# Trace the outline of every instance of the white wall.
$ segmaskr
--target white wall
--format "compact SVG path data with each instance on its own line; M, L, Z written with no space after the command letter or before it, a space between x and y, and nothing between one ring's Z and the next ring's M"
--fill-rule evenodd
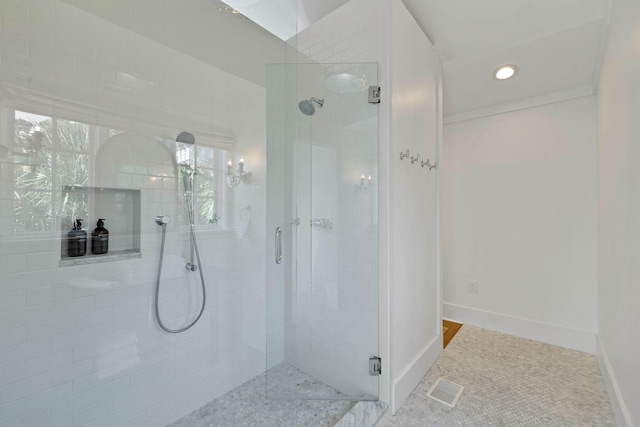
M444 317L483 327L579 350L594 353L597 318L596 303L595 134L595 97L586 97L572 100L444 125L443 183ZM468 292L468 280L478 280L478 293Z
M410 158L400 160L400 153L409 150L411 156L420 156L420 161L438 162L439 95L438 58L435 49L402 3L393 1L390 16L391 23L389 47L391 119L389 152L390 174L389 193L390 213L389 218L390 254L389 265L390 301L392 412L396 412L442 352L438 254L438 169L431 170L417 162L413 164Z
M234 124L235 134L235 144L231 154L235 166L240 158L244 158L245 170L251 174L240 184L228 192L229 209L227 210L228 228L233 231L233 250L230 254L219 251L207 253L208 257L213 260L219 260L216 266L220 267L226 262L231 268L230 274L235 286L236 318L239 324L235 331L237 340L253 355L241 362L245 370L251 362L257 369L249 368L245 377L255 372L265 370L266 335L265 314L266 306L266 255L267 241L266 218L266 174L267 170L266 155L266 89L245 100L243 104L237 107Z
M639 258L640 250L640 171L637 166L640 159L640 45L640 3L634 0L615 0L605 56L598 88L598 262L598 331L601 344L599 356L615 415L620 425L640 425L640 408L637 403L640 395L640 366L637 361L640 354L640 335L637 328L640 323L640 311L637 306L640 299L640 262Z

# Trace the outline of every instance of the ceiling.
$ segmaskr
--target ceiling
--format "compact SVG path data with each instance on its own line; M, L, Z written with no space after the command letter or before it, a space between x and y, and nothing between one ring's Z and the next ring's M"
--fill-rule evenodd
M339 7L345 4L349 0L220 0L224 3L242 14L281 39L287 41L301 31Z
M444 117L467 113L518 101L558 94L557 99L577 93L593 93L600 64L610 0L454 0L403 0L439 52L444 66ZM493 78L493 72L503 64L516 64L520 70L511 80L499 81Z
M469 116L498 106L531 99L559 99L593 93L598 74L606 29L607 18L612 0L403 0L420 26L435 45L443 61L444 75L444 118ZM301 21L314 22L349 0L299 0ZM493 78L494 71L503 64L515 64L520 70L511 80L499 81ZM305 22L300 22L298 27L305 28Z
M442 59L444 71L444 108L445 122L486 114L496 110L507 110L519 105L532 105L594 93L598 75L612 0L402 0L423 30L435 45ZM267 28L271 25L277 26L287 11L298 15L297 32L302 30L350 0L223 0L244 13L254 12L263 18L271 10L273 22L259 23ZM511 80L497 81L492 74L503 64L515 64L520 72ZM285 40L294 34L297 28L287 28L283 27L279 36Z

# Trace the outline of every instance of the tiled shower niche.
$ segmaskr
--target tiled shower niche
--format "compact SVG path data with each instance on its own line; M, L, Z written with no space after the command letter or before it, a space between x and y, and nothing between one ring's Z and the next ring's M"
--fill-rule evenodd
M141 217L141 190L97 187L73 187L63 187L61 195L63 204L70 207L61 220L62 233L60 267L111 261L141 257L141 241L140 237ZM87 233L87 251L84 256L68 257L68 234L77 218L82 219L83 228ZM105 219L105 227L109 233L109 249L107 254L91 254L91 235L96 226L99 219Z

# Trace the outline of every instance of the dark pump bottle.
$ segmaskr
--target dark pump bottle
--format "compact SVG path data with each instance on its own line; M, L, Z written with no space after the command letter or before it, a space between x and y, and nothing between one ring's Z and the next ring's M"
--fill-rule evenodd
M72 257L85 256L87 249L87 235L86 231L82 229L82 219L76 219L76 223L74 225L72 230L68 234L67 256Z
M97 228L93 231L92 236L92 241L91 250L93 254L105 254L108 252L109 240L109 234L108 230L104 226L104 219L99 219L97 223Z

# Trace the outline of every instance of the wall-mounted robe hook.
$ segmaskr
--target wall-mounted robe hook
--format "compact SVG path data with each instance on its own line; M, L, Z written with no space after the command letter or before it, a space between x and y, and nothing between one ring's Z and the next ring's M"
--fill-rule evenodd
M406 152L401 152L400 155L400 160L402 160L409 157L409 151L407 148Z
M414 164L414 163L419 162L420 155L419 154L415 156L411 156L411 163Z
M431 163L429 158L425 161L423 161L420 163L422 168L426 167L425 166L429 168L429 170L435 169L437 166L437 162Z

